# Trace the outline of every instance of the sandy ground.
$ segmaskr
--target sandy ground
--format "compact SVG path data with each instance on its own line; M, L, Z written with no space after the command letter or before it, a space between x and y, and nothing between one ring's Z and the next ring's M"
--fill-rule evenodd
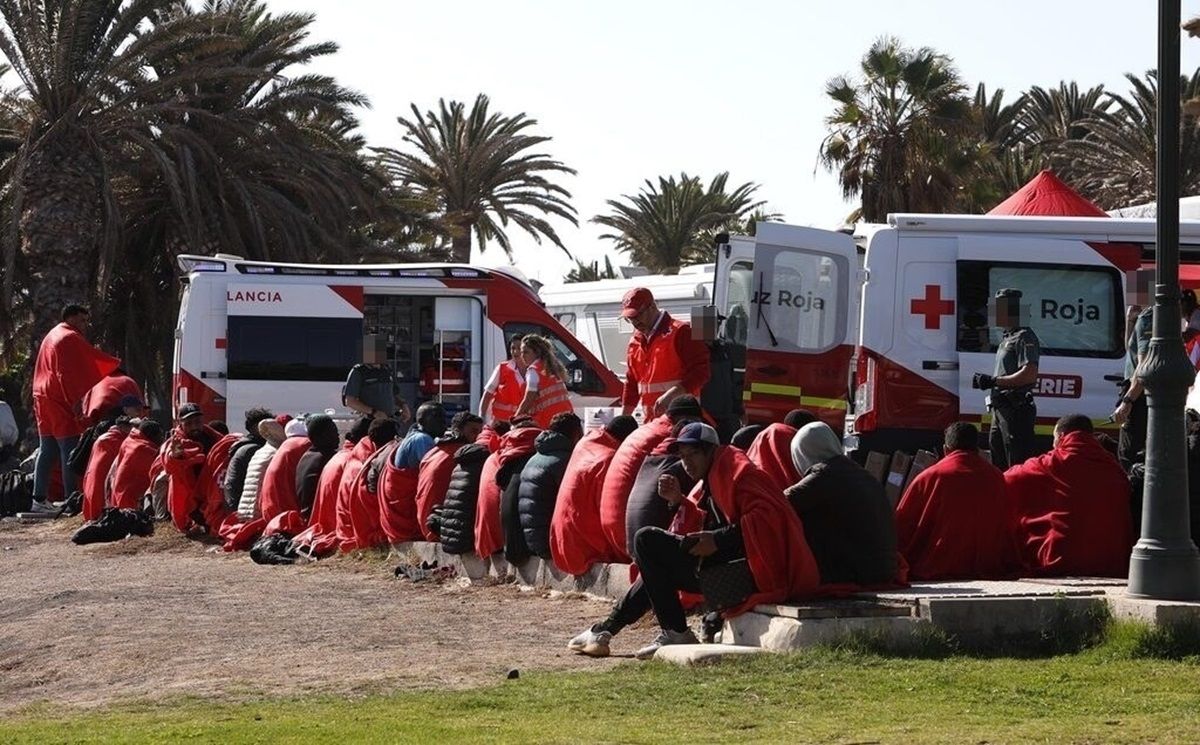
M521 590L514 586L463 587L458 581L413 583L391 577L398 557L342 557L304 566L258 566L246 554L226 555L160 525L155 537L82 547L71 544L68 537L80 524L79 518L49 524L27 525L0 521L0 713L44 701L96 708L117 700L150 700L181 695L237 698L322 692L337 695L355 695L410 688L461 687L501 681L511 668L597 670L616 664L615 659L599 661L571 654L563 648L567 639L608 612L609 604L585 598ZM629 654L653 635L646 621L618 637L613 653Z

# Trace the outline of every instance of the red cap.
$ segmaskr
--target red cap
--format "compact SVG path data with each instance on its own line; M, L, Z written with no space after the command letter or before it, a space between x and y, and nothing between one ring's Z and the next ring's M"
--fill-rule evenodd
M275 421L282 426L286 426L293 418L290 414L284 414L276 415Z
M654 297L649 289L642 287L638 287L630 290L624 295L622 302L622 316L626 318L632 318L640 313L647 307L654 302Z

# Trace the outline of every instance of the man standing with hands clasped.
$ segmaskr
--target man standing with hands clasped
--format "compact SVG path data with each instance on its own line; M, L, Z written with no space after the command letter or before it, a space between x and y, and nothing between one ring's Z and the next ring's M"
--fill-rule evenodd
M646 421L663 414L672 399L684 393L699 397L710 376L709 351L703 341L695 340L689 323L672 318L669 313L660 310L650 290L640 287L628 291L622 300L622 315L636 329L627 347L627 367L624 391L622 396L623 414L630 415L638 404L642 405Z
M1040 343L1035 333L1030 328L1020 325L1020 290L1005 287L995 294L995 324L1003 330L1003 336L997 349L994 374L975 373L972 380L972 388L989 391L988 406L992 414L989 442L992 463L1002 470L1021 463L1035 454L1034 430L1037 412L1032 391L1037 381Z

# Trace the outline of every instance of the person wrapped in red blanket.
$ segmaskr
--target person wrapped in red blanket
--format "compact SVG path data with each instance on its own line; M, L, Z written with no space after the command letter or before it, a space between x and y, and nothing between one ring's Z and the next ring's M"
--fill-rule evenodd
M312 498L309 520L306 529L294 538L294 544L305 549L310 556L324 556L337 549L337 506L338 492L343 474L357 441L348 433L341 446L326 460L323 451L330 436L337 442L337 427L330 418L322 416L309 418L308 430L314 449L301 462L298 468L298 476L302 509L306 503L306 495L310 490L308 484L313 468L311 461L324 461L319 468L315 488L311 488ZM332 426L332 433L326 432L328 426Z
M186 403L179 407L177 418L178 425L172 432L162 452L162 466L168 476L168 508L174 525L180 532L187 532L196 526L214 533L227 513L223 503L219 506L207 504L208 482L212 479L214 470L222 464L209 463L208 456L223 436L205 424L201 410L196 404Z
M783 423L774 423L767 426L755 437L751 445L745 451L750 460L778 485L781 492L799 481L801 476L796 470L791 451L792 440L801 427L818 420L816 416L804 409L794 409L786 415Z
M139 417L145 414L144 399L142 390L138 383L121 368L116 368L113 372L93 386L82 400L82 408L85 421L91 426L118 415ZM135 399L138 406L137 410L132 410Z
M638 427L633 416L616 416L605 426L586 435L575 448L563 478L550 527L550 546L554 564L561 570L573 575L584 575L593 564L615 562L618 558L611 548L600 524L600 498L606 474L621 442Z
M1023 563L1034 574L1040 576L1087 576L1126 577L1133 540L1129 482L1117 460L1096 441L1090 418L1079 414L1062 417L1055 426L1053 450L1009 469L1004 475L1008 493L1015 515L1015 529Z
M139 509L151 485L152 469L159 458L160 449L164 437L161 425L151 419L141 421L122 442L111 470L111 490L110 501L112 506L121 509Z
M660 479L660 496L680 505L671 531L649 526L638 531L633 549L641 575L607 619L573 638L567 648L594 656L607 656L612 635L652 609L662 630L656 641L635 653L640 660L652 657L661 646L698 643L688 626L678 592L702 593L706 590L699 574L708 568L741 576L729 584L740 584L741 593L726 593L723 614L730 617L762 603L776 603L813 593L821 582L816 561L808 546L800 520L770 479L738 449L720 445L716 431L707 424L696 422L683 426L673 446L689 475L698 482L686 499L675 476L665 475Z
M128 417L119 417L111 427L94 442L84 475L81 490L83 494L82 516L87 521L98 519L107 505L111 489L109 475L123 442L132 430L132 424Z
M946 429L944 439L944 458L923 471L910 482L896 508L897 547L908 563L910 579L925 581L966 579L1006 579L1019 574L1020 564L1011 528L1013 521L1003 473L979 454L979 430L970 423L955 423Z
M514 468L517 462L524 463L535 451L534 442L541 431L530 417L515 421L512 427L501 439L497 451L486 460L482 470L475 525L475 549L478 556L487 558L505 548L505 534L501 506L505 490L514 476L519 480L519 469Z
M419 407L416 413L416 422L388 457L379 464L381 479L378 494L379 521L387 544L393 545L404 542L419 540L423 537L422 528L418 525L416 495L420 463L446 431L445 409L437 402L427 402Z
M421 459L418 469L415 496L417 523L425 541L438 541L438 534L429 524L429 517L445 499L455 465L454 454L463 446L474 443L483 428L483 419L471 412L462 410L452 418L449 431L435 442L434 447Z
M336 512L336 534L339 548L343 553L387 544L380 523L380 504L379 491L383 486L376 480L374 492L370 489L364 471L369 461L379 459L381 468L397 445L398 427L393 419L373 419L370 423L367 433L355 446L346 462L339 485Z
M297 471L300 461L310 449L312 443L308 437L304 423L299 420L293 420L284 428L287 436L270 461L263 474L258 501L258 505L261 517L269 523L281 514L294 511L298 513L300 509L298 493Z

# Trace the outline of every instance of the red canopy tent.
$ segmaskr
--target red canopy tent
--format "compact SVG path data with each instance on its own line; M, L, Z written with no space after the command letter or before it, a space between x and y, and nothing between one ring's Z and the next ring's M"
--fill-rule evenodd
M1109 218L1108 214L1062 181L1051 170L1043 170L1020 189L990 211L988 215L1011 216L1044 216ZM1131 244L1103 243L1092 243L1092 247L1119 268L1125 271L1133 271L1141 268L1141 247Z

